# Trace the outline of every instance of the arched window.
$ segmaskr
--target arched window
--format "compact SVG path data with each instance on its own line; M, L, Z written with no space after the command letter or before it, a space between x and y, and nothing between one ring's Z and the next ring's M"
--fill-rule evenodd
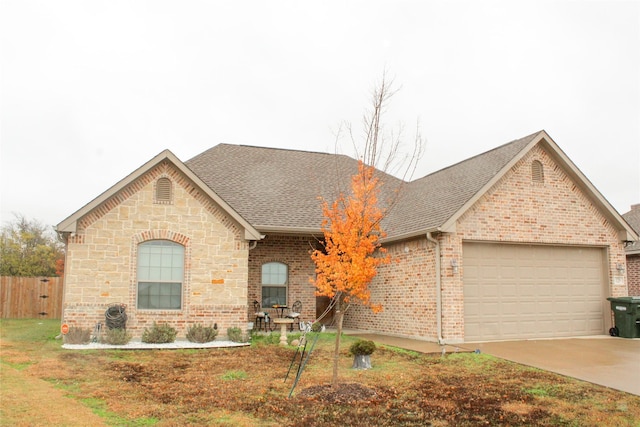
M544 183L544 171L543 166L541 162L537 160L534 160L531 165L532 181L532 182L539 183Z
M184 246L167 240L151 240L139 244L138 248L137 271L137 309L159 309L180 310L182 305L182 288L184 277Z
M280 305L287 305L287 299L288 269L287 265L279 262L270 262L262 265L262 272L261 276L262 288L262 307L270 307L277 304Z
M171 202L172 196L172 183L170 179L165 177L160 177L156 182L156 187L155 196L156 202L165 203Z

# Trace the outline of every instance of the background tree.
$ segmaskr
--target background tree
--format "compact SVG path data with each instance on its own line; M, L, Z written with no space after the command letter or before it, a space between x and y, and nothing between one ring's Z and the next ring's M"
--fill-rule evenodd
M64 257L63 245L53 231L36 220L28 220L22 215L14 214L15 219L2 227L0 238L0 276L43 276L48 277L59 275L63 269Z
M322 201L324 219L322 225L323 237L321 248L312 252L312 258L316 266L316 277L313 281L317 290L316 295L333 298L337 331L333 360L332 387L338 387L338 365L344 314L351 303L359 303L377 312L383 309L382 305L373 303L370 299L369 285L377 273L377 266L391 262L390 257L379 242L386 235L380 224L399 196L399 188L392 192L393 198L381 203L380 196L383 183L376 167L381 161L383 173L396 165L400 151L402 128L396 133L387 133L382 124L382 117L388 101L394 93L384 75L382 81L372 92L372 109L364 117L364 144L359 148L350 125L345 125L359 158L357 173L352 176L349 195L340 192L336 200L330 203L326 200ZM411 154L400 161L405 165L403 179L414 170L423 150L423 141L418 129Z

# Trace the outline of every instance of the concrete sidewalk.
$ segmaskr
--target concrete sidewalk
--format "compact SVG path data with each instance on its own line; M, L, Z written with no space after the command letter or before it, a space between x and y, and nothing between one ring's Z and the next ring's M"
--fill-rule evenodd
M377 343L414 351L427 354L441 354L444 348L446 352L467 351L458 346L447 345L442 346L434 342L425 341L399 337L353 331L344 331L345 335L353 336L359 338L373 341Z
M496 357L615 389L640 396L640 339L616 338L604 335L594 337L496 342L467 343L441 346L437 343L405 338L348 330L345 335L353 336L383 344L427 354L442 354L443 348L446 353L459 352L472 352L478 350Z

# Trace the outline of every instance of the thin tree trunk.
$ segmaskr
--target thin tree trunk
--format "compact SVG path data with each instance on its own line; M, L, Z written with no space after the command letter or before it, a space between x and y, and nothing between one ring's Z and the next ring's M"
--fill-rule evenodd
M332 385L333 389L338 387L338 370L339 360L340 344L342 332L343 320L344 312L340 306L342 304L338 303L337 308L335 313L336 315L337 331L334 352L333 368Z

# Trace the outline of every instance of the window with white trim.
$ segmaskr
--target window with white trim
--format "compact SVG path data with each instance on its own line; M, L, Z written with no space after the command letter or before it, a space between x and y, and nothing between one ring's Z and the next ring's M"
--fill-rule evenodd
M287 299L288 269L287 265L279 262L270 262L262 265L262 272L261 276L262 288L262 307L270 307L274 305L287 305Z
M139 244L138 248L137 271L137 308L146 309L180 310L182 305L182 288L184 277L184 246L168 240L151 240Z

